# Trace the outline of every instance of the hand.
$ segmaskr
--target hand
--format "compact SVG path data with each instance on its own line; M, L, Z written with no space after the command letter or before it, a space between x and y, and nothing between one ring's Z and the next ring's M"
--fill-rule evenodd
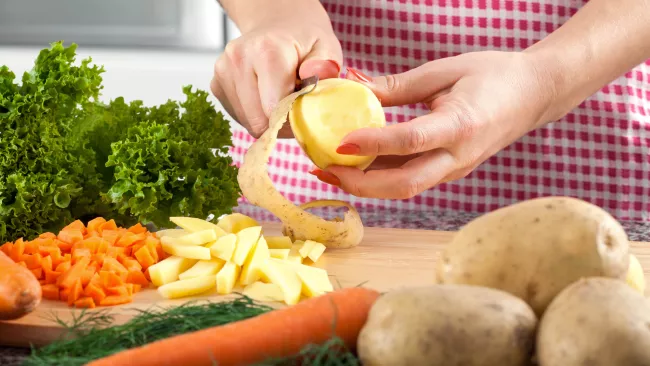
M351 68L346 77L365 84L371 88L385 106L397 106L423 102L432 112L407 122L388 126L381 129L362 129L351 133L344 138L338 150L340 154L361 155L379 155L372 166L365 172L351 167L333 166L323 172L317 169L311 172L325 182L339 186L345 191L355 196L386 199L408 199L438 184L464 177L489 157L530 131L548 121L547 112L554 97L554 90L543 71L528 54L507 52L485 51L432 61L402 74L370 78Z
M256 22L254 27L240 37L228 43L223 54L216 61L211 87L213 94L217 97L228 113L254 137L258 139L268 127L268 118L275 105L284 97L294 91L298 75L301 79L315 75L322 79L338 77L342 60L342 52L340 44L333 32L330 21L326 14L319 17L309 13L307 8L296 8L296 12L286 19L270 13L268 20ZM292 137L291 128L287 123L278 136L283 137ZM300 10L304 10L308 14L300 14Z

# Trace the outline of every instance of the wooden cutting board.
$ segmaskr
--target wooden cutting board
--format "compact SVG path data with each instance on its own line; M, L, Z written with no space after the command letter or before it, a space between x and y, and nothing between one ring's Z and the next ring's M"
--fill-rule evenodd
M328 269L334 288L356 286L360 284L383 291L403 286L414 286L432 284L434 280L434 264L437 252L453 237L454 232L376 228L366 228L363 242L356 248L341 250L328 249L316 265ZM10 322L0 322L0 345L29 347L30 343L36 345L47 344L61 335L62 328L48 319L55 315L65 321L70 320L73 315L79 312L68 307L63 303L44 300L34 312L19 320ZM134 309L145 309L155 306L173 306L189 301L205 300L216 301L232 297L212 294L189 299L165 300L154 290L146 290L135 295L133 303L113 307L111 311L118 324L128 320L136 313ZM646 280L650 283L650 243L631 243L632 250L646 270L645 274ZM280 235L280 227L276 224L263 225L266 235ZM283 306L278 304L270 304L274 306Z

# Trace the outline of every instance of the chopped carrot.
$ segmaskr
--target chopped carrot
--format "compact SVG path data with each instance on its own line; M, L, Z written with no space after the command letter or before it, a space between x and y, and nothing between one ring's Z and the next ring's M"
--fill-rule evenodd
M144 274L139 270L130 270L128 274L126 282L129 283L134 284L138 284L142 286L147 286L149 283Z
M23 256L25 245L22 237L15 242L14 243L12 247L12 251L10 255L10 258L16 262L20 262L21 260L22 254Z
M60 281L59 285L63 288L67 288L72 287L75 283L82 275L88 265L90 261L88 257L83 257L76 263L67 271L60 276L58 281Z
M45 272L45 279L46 283L50 284L54 284L56 283L58 278L61 274L63 272L54 271L50 271L46 269L44 272Z
M84 239L83 232L79 230L63 230L57 236L60 241L67 243L73 244Z
M71 267L71 265L72 265L70 261L62 261L55 269L55 271L63 273L64 272L68 271Z
M106 220L102 217L97 217L97 218L90 220L87 225L87 229L90 231L100 231L98 230L105 222L106 224Z
M134 253L134 255L143 268L147 268L156 263L156 261L149 250L146 246L141 247L138 251Z
M37 238L27 242L23 238L1 245L0 250L15 262L31 271L38 281L44 293L44 299L64 301L70 306L89 308L100 306L110 306L131 302L132 296L143 288L149 287L150 279L148 268L166 257L159 239L141 224L136 224L128 228L118 227L115 221L98 217L89 221L86 227L79 219L70 223L57 234L49 232L40 234Z
M85 232L86 228L84 224L79 220L75 220L75 221L69 224L61 230L64 231L76 231Z
M68 295L67 302L70 306L74 304L74 302L80 298L83 292L83 288L81 283L81 279L77 279L72 286Z
M43 257L41 261L41 266L44 271L48 271L46 270L52 271L53 269L53 264L52 257L48 255L48 256Z
M96 306L93 298L89 297L82 297L75 301L73 305L77 308L95 308Z
M59 290L57 286L53 284L46 284L41 286L43 298L51 300L59 300Z
M43 269L41 268L38 268L34 269L30 269L30 270L38 280L42 279L43 277Z
M111 306L129 303L133 300L131 296L121 296L111 295L113 296L108 296L101 301L100 305L105 306Z
M296 305L275 310L247 319L219 326L212 327L167 338L130 349L90 362L87 366L127 365L137 359L138 366L171 365L239 365L258 364L270 358L280 358L298 354L306 345L323 343L337 335L349 349L355 348L357 339L367 319L370 309L380 295L377 291L361 287L352 287L339 290L306 300Z
M55 239L56 237L55 233L47 232L39 235L39 238L44 239Z
M27 258L25 258L25 261L29 269L34 269L41 268L42 257L40 253L38 253L31 255L27 255Z
M8 242L8 243L3 244L0 248L8 257L11 257L12 250L13 248L13 244L12 242Z
M133 233L136 234L143 234L147 232L147 229L139 223L137 223L129 228L128 231Z

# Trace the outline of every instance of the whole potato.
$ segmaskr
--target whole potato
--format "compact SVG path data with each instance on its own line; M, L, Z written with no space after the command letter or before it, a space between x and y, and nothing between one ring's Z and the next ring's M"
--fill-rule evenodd
M483 287L459 285L434 285L392 291L380 297L371 309L366 323L359 336L357 343L357 351L363 366L435 365L448 366L510 366L529 365L534 341L537 319L531 308L522 300L505 292Z
M526 300L539 317L558 292L581 277L597 276L625 279L629 261L627 236L621 225L608 213L596 206L581 200L564 197L548 197L525 201L491 212L472 221L462 228L446 248L437 264L436 276L439 283L464 284L484 286L503 290Z
M650 301L622 281L606 278L587 278L576 282L565 289L555 298L543 316L540 323L537 344L537 358L540 366L580 366L584 365L595 366L611 366L615 365L634 366L650 366Z

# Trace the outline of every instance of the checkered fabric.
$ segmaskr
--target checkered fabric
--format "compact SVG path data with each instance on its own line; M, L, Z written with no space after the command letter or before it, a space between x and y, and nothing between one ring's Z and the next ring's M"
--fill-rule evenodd
M294 141L280 141L269 163L269 172L279 191L295 203L301 203L315 199L342 199L366 208L380 207L414 210L446 209L477 212L486 212L522 200L551 195L568 195L589 201L604 208L621 220L650 220L650 59L600 90L561 120L530 133L485 162L466 178L437 186L409 200L382 200L356 198L319 181L307 173L312 165ZM403 72L429 61L473 51L490 50L514 51L526 48L563 25L587 0L534 0L522 1L500 0L323 0L323 4L330 15L336 33L343 47L345 65L356 68L369 75ZM429 111L423 106L410 106L386 108L388 123L404 122ZM241 163L244 153L253 140L242 128L235 128L232 154L237 164Z

